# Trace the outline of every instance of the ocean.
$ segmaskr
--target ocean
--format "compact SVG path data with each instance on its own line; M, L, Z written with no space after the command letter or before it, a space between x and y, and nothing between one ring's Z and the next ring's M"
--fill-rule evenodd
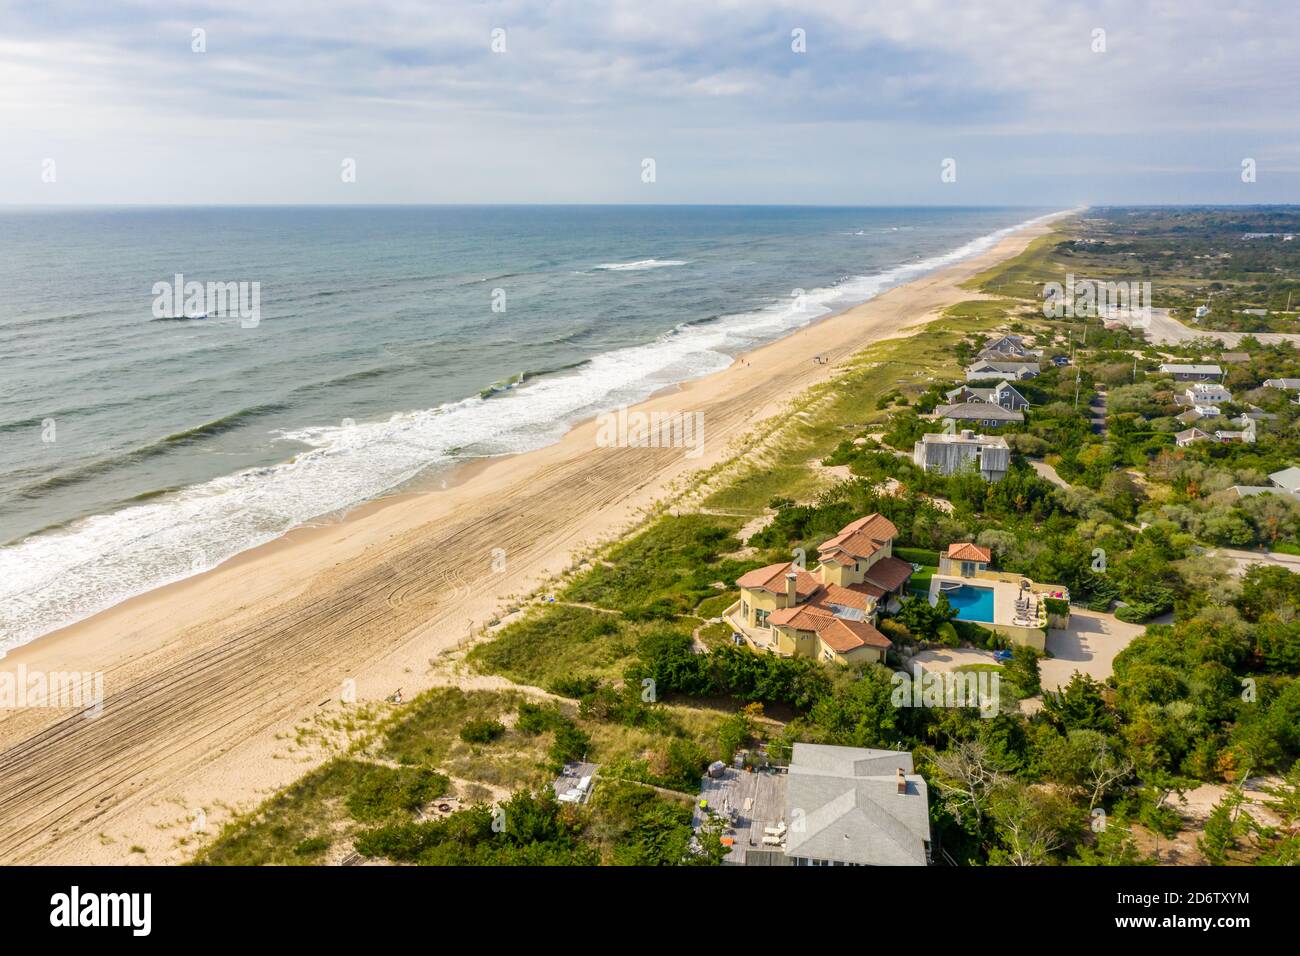
M1023 208L876 208L597 206L0 208L0 653L151 589L193 575L316 518L341 514L367 500L428 484L457 462L535 449L558 439L576 421L728 366L734 356L957 259L988 248L1009 229L1054 210ZM246 283L243 316L162 300L181 275L184 283Z

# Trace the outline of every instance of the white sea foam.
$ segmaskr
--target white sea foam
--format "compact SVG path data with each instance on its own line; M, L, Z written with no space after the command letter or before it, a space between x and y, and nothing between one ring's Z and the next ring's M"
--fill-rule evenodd
M857 277L708 324L683 326L654 342L598 355L571 374L539 379L523 388L486 399L475 397L429 409L399 413L384 421L308 428L278 435L309 448L281 464L232 474L113 513L86 518L60 530L38 534L0 550L0 653L147 591L198 573L315 518L344 510L389 491L423 471L468 456L490 456L530 450L557 441L574 421L620 405L639 401L665 385L700 377L728 366L732 355L786 334L840 308L865 300L923 273L985 250L1029 222L980 237L946 254L898 266L877 275Z
M651 258L624 263L605 263L594 266L594 270L607 271L640 271L689 264L684 260L662 260Z

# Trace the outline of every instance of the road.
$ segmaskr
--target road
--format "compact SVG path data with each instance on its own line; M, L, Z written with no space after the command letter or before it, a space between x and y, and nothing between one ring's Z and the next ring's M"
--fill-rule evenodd
M1054 467L1041 460L1030 460L1029 464L1038 476L1061 488L1067 489L1072 486L1058 475Z
M1276 552L1262 552L1234 549L1217 549L1208 553L1215 557L1225 557L1234 563L1233 573L1242 577L1250 565L1259 564L1284 567L1295 573L1300 573L1300 556Z
M1150 326L1144 330L1149 341L1155 344L1178 344L1200 338L1218 339L1227 347L1236 347L1245 336L1251 335L1263 344L1276 344L1288 341L1300 346L1300 334L1290 333L1242 333L1190 327L1172 318L1168 309L1151 309L1152 314Z

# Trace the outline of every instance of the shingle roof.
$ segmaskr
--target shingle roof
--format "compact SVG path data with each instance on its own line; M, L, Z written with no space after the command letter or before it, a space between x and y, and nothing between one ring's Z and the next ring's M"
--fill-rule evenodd
M930 837L927 788L923 778L913 773L912 754L904 752L795 743L789 768L787 790L787 815L793 819L797 809L805 825L787 833L786 856L870 865L926 865L926 845ZM898 770L904 773L905 793L897 791Z
M1269 478L1274 484L1292 491L1297 490L1300 486L1300 467L1293 466L1270 474Z
M1025 420L1022 412L1004 408L997 404L982 402L966 402L957 404L948 405L937 408L935 413L937 417L979 421L1006 421L1021 422Z

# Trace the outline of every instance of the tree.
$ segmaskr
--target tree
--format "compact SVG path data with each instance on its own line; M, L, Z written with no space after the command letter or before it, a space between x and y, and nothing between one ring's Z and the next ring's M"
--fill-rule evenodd
M1041 690L1041 684L1038 652L1026 645L1018 645L1012 649L1012 658L1005 666L1005 676L1020 692L1022 697L1036 696Z
M965 825L969 823L976 834L981 831L990 795L1007 780L1001 768L992 760L987 745L980 741L963 741L948 751L935 755L933 762L937 772L933 780L954 818Z
M1132 762L1117 751L1105 734L1089 729L1077 729L1051 740L1044 749L1041 762L1044 771L1049 778L1074 789L1087 798L1089 812L1095 807L1134 771Z
M1118 866L1155 865L1156 861L1149 856L1143 855L1139 849L1130 827L1125 826L1126 820L1121 815L1108 820L1092 843L1081 846L1075 859L1069 862L1074 865L1095 866Z
M1227 854L1236 847L1239 828L1235 817L1243 798L1240 789L1232 787L1215 806L1206 822L1202 835L1197 841L1197 846L1211 865L1224 865L1227 861Z
M1081 729L1108 731L1114 728L1114 716L1106 705L1101 684L1089 676L1076 671L1068 684L1056 692L1045 692L1043 696L1043 713L1052 724L1062 731Z
M1023 866L1053 863L1052 855L1067 845L1070 832L1078 829L1081 823L1078 810L1060 795L1051 791L1006 779L991 792L988 807L1002 846L990 853L990 863Z
M938 598L936 605L931 606L927 597L916 596L903 599L899 610L895 616L895 620L907 627L910 633L931 641L937 637L941 626L956 618L958 611L950 605L947 596L941 593Z

